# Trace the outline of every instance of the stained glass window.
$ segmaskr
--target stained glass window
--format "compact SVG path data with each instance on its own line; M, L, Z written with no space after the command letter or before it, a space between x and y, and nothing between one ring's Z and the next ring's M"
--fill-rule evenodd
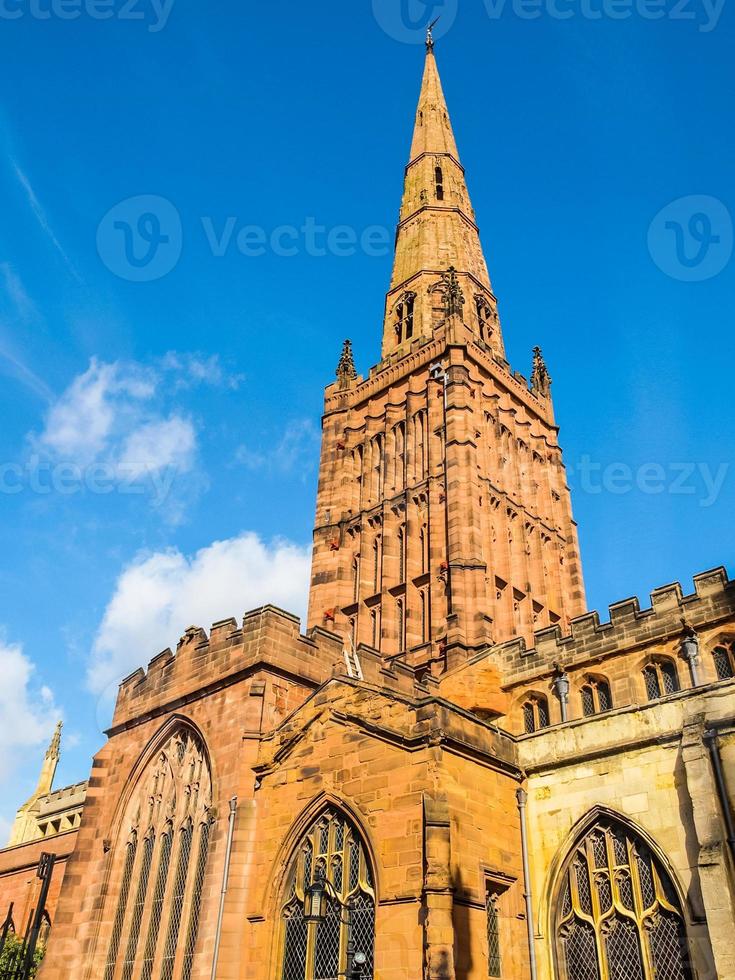
M676 890L664 867L648 846L633 830L611 818L605 818L596 823L575 846L565 866L557 899L556 916L556 951L563 967L561 973L568 980L692 980L692 976L683 914Z
M349 951L363 953L367 960L362 972L362 980L373 980L373 964L375 913L375 891L369 861L361 838L353 824L334 808L329 808L311 825L292 860L285 892L287 897L282 909L282 929L281 980L336 980L345 976ZM304 894L318 872L325 873L328 883L328 896L325 922L317 924L304 922Z

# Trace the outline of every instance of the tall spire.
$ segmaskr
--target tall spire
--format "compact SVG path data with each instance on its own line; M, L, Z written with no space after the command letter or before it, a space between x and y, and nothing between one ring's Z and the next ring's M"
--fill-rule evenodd
M410 159L412 163L424 152L438 152L451 154L458 162L459 156L434 53L434 43L431 38L427 43L427 52L420 96L418 105Z
M56 770L60 757L61 734L63 723L60 719L57 724L44 758L37 788L37 794L43 794L51 791Z
M497 324L496 306L471 202L437 66L433 36L428 32L425 65L416 114L409 162L406 168L404 189L397 232L393 272L386 307L382 352L384 358L396 352L402 356L414 341L431 336L438 323L432 288L453 266L468 302L464 312L465 321L473 323L471 329L477 336L482 331L475 313L479 304L484 308L483 341L492 334L494 352L503 355L502 342Z

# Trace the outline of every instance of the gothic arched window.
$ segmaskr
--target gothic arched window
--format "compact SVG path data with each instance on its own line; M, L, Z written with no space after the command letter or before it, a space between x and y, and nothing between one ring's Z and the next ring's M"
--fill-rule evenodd
M362 972L363 980L372 980L375 915L375 891L372 870L362 839L353 824L335 808L330 807L315 820L296 849L286 881L286 899L282 909L282 965L280 980L328 980L346 976L348 947L354 952L362 952L367 959ZM304 918L305 891L313 881L318 871L323 872L329 882L326 920L321 924L307 923Z
M660 862L640 836L621 822L606 817L600 819L575 846L564 867L555 907L555 940L561 975L567 980L692 980L683 913L673 882Z
M648 700L652 701L676 692L680 690L678 675L675 664L667 659L656 659L647 664L643 669L643 676Z
M105 963L104 980L130 980L134 976L144 980L190 980L194 963L211 827L212 790L210 770L200 738L186 726L175 730L154 756L142 774L126 809L116 850L113 854L114 910Z
M613 707L610 685L604 678L589 677L580 691L583 713L585 717L608 711Z
M528 697L522 706L524 729L527 734L529 734L548 727L550 723L548 704L548 700L544 695L533 695Z
M715 647L712 655L718 681L730 679L735 677L735 643L730 643L726 644L722 643Z
M413 337L414 329L415 300L416 294L412 292L407 292L402 298L395 308L395 331L398 345Z

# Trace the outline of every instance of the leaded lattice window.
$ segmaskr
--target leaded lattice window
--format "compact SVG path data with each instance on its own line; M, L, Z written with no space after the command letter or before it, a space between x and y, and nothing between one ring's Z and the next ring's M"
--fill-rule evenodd
M718 680L726 680L735 677L735 643L727 645L721 644L714 648L712 656Z
M498 978L502 977L500 926L500 917L499 906L500 896L498 892L488 888L486 896L486 926L488 950L488 978Z
M281 960L281 980L345 980L349 950L363 952L367 959L362 975L363 980L372 980L375 918L375 889L370 863L361 838L355 827L342 813L330 807L315 820L298 846L286 879L286 899L282 907ZM329 884L326 920L318 926L304 921L305 891L313 881L318 871L323 871Z
M692 980L683 913L674 885L663 866L640 836L626 826L609 817L595 824L575 846L564 867L556 908L556 950L564 980Z
M193 731L181 725L167 740L144 769L125 812L122 828L128 835L112 854L112 860L120 862L122 870L105 965L104 980L189 980L194 962L210 833L211 781L209 767L201 741Z
M523 719L524 729L527 734L549 727L550 721L548 701L543 695L530 695L522 706Z
M589 677L580 690L583 714L587 717L610 710L613 706L610 686L606 679L601 678Z
M643 674L647 698L651 701L679 691L680 687L677 669L673 661L661 659L652 661L643 668Z

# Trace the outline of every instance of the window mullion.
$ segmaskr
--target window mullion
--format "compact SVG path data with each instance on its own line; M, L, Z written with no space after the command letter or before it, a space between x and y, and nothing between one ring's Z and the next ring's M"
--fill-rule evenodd
M149 884L149 891L150 899L146 904L140 928L140 940L137 960L133 973L132 980L140 980L143 969L151 925L154 901L157 892L164 848L164 839L174 831L164 828L157 837ZM170 874L170 862L168 869Z
M314 980L315 965L316 935L317 925L311 921L308 925L306 956L306 962L304 980Z
M173 908L171 900L173 888L175 883L182 843L182 835L181 828L171 831L173 838L173 845L169 861L168 874L164 896L161 919L158 930L158 940L154 958L152 976L157 979L161 976L167 940L168 930Z

